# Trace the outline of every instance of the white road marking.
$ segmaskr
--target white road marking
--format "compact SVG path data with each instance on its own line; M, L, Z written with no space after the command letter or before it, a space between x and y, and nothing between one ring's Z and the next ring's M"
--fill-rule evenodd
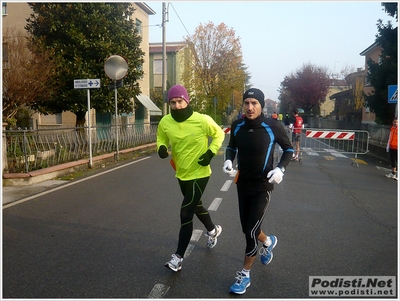
M376 166L377 169L382 170L386 172L392 171L391 170L391 169L378 166Z
M153 288L151 292L150 293L147 298L151 298L158 299L164 297L165 295L168 291L170 287L163 284L156 284Z
M217 210L219 206L222 201L222 198L215 198L211 204L208 209L210 211L215 211Z
M199 241L200 237L202 236L203 230L198 229L194 229L192 233L191 239L190 240L195 242ZM195 246L196 245L190 244L189 244L185 252L184 257L185 258L187 258L191 253Z
M200 238L203 232L203 230L198 229L194 229L192 233L191 240L192 241L199 241Z
M329 149L323 149L328 152L329 152L335 157L342 157L346 158L348 157L335 150Z
M193 249L194 249L195 245L191 244L189 244L185 252L184 257L185 258L189 257Z
M232 180L229 180L225 181L225 182L220 191L228 191L233 181Z

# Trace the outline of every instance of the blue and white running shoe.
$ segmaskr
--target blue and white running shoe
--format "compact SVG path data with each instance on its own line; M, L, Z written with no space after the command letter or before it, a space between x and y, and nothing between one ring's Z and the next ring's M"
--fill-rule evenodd
M247 287L251 286L250 285L250 277L246 277L243 273L238 271L239 272L236 272L237 275L235 279L236 279L235 283L230 287L230 291L231 293L240 294L244 294L246 291Z
M272 235L268 237L270 237L271 241L272 242L270 246L266 247L264 246L260 248L259 253L261 256L261 263L265 265L269 264L272 260L273 259L273 255L272 251L275 246L276 246L277 242L277 237Z

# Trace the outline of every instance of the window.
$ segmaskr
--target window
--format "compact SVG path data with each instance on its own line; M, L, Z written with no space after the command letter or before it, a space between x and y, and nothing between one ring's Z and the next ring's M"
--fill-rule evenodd
M141 36L142 32L142 22L140 20L136 19L136 27L138 34L140 34Z
M154 59L153 64L153 71L154 87L162 87L162 83L163 65L163 60L161 59ZM168 74L168 73L169 72L165 73Z
M143 70L143 65L142 65L138 67L138 70L143 72L144 68ZM144 73L141 74L143 75L139 78L142 79L143 79L144 75Z
M3 15L7 15L7 4L8 3L4 2L2 4L2 13Z
M162 74L162 60L160 59L156 59L154 60L153 69L153 73L154 75L158 74Z

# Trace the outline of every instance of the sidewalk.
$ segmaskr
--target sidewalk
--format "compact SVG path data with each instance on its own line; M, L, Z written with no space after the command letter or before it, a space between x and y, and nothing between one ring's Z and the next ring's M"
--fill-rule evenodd
M53 188L58 186L69 182L70 181L52 180L45 180L47 181L40 182L35 184L22 186L7 187L3 187L2 204L5 205L25 198L42 192Z

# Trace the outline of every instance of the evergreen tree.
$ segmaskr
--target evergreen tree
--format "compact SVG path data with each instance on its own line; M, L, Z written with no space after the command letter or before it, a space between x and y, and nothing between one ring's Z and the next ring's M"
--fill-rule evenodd
M395 110L396 104L388 104L388 86L397 84L398 77L397 76L398 71L397 58L398 53L397 50L397 39L398 30L396 26L395 29L390 21L385 25L384 25L382 20L378 20L377 26L378 28L378 33L376 36L376 42L382 49L379 62L375 62L371 60L367 60L368 70L367 78L373 88L373 93L365 97L366 104L376 115L376 123L391 125L395 114ZM382 3L382 5L389 16L394 17L398 20L398 5L396 1L392 3Z
M112 80L108 78L104 71L104 64L107 58L112 55L120 55L128 61L128 72L124 80L124 87L119 89L118 106L119 111L128 113L134 111L134 105L132 98L141 92L137 80L143 76L142 66L144 53L140 48L141 38L138 34L135 24L131 18L134 12L132 3L97 3L87 2L61 3L55 2L53 3L28 3L34 12L27 21L25 28L32 36L31 43L38 45L40 49L54 53L53 60L57 62L56 81L59 87L58 91L52 95L50 101L33 103L31 107L45 114L53 114L65 111L71 111L77 115L76 125L84 125L87 106L86 89L74 89L74 79L92 79L99 78L101 82L101 89L92 89L91 100L92 108L99 112L115 112L115 106L114 94L108 87Z

